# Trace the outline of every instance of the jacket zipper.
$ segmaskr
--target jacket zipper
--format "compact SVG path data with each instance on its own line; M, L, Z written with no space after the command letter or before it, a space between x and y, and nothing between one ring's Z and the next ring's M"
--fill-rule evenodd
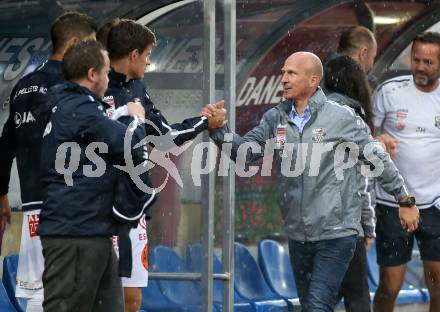
M308 237L304 220L303 219L303 203L304 183L304 177L305 171L301 176L301 189L300 208L300 214L301 222L303 225L303 229L305 242L309 241L308 240ZM303 128L300 132L300 144L302 143L303 135L303 134L308 127L315 118L315 117L312 112L312 114L310 118L306 123ZM307 153L306 155L306 160L307 158ZM308 147L307 145L307 149L308 151ZM302 153L299 154L302 155Z
M304 242L308 241L307 240L307 234L304 220L303 215L303 200L304 180L304 174L305 173L301 174L301 183L300 208L299 206L300 212L300 221L303 227L304 238ZM292 124L294 128L298 129L300 140L300 145L301 147L303 132L305 128L305 126L310 122L307 122L303 129L303 131L300 131L300 130L296 124L292 121L291 120L289 116L288 122ZM302 153L298 153L298 157L302 157Z
M300 206L300 214L301 222L303 226L304 240L306 243L307 239L307 233L305 224L303 216L303 201L304 183L304 171L303 174L301 176L301 187ZM302 146L302 138L304 129L303 127L303 131L300 131L300 146ZM302 152L301 152L297 155L300 157L302 157ZM303 160L301 158L301 164Z
M304 172L301 176L301 186L300 207L300 217L303 228L304 238L304 242L308 241L305 223L303 217L303 202L304 182ZM316 117L313 113L313 111L310 118L304 126L302 131L300 131L298 126L291 120L290 116L287 117L288 124L289 123L290 123L298 130L300 139L300 144L302 143L303 133L306 129ZM297 154L302 156L302 153Z

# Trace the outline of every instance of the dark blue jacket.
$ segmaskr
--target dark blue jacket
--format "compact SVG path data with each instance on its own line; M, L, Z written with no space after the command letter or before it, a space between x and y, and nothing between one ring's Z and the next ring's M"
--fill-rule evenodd
M169 132L172 136L174 143L179 146L187 141L195 138L199 133L208 128L208 122L206 117L196 117L185 119L181 123L169 124L166 119L159 110L155 108L145 87L142 80L130 80L123 74L116 72L112 69L109 74L109 85L104 97L103 101L116 108L123 106L128 102L140 101L144 108L146 113L146 118L154 124L153 126L147 124L145 128L147 135L163 135Z
M146 134L155 136L167 134L171 134L174 144L180 145L194 138L201 132L207 128L207 119L204 117L196 117L187 119L180 123L169 125L167 121L158 109L155 108L141 80L128 80L125 75L117 72L112 69L109 74L109 85L103 100L106 103L114 110L123 106L128 102L132 102L139 101L143 106L146 113L146 118L153 123L146 123L145 128ZM120 173L118 176L117 190L115 204L115 209L120 210L126 210L125 216L131 211L136 211L135 206L142 206L146 203L152 203L150 194L146 194L139 190L125 174ZM155 147L161 149L171 148L166 144L169 143L167 139L159 139ZM140 177L147 186L152 186L147 172Z
M124 137L128 128L123 123L109 119L104 112L103 103L99 100L87 89L67 81L64 85L57 85L52 88L51 100L54 105L51 118L44 132L42 144L41 169L41 181L43 189L43 203L38 230L39 236L109 236L115 234L115 223L112 214L116 181L116 168L111 164L116 163L124 164ZM133 161L136 165L143 161L143 148L131 149ZM136 144L145 136L145 132L137 128L133 132L132 147ZM95 143L107 145L106 150L90 149L90 145ZM72 168L72 174L63 174L63 168ZM62 148L68 145L75 147L70 148Z
M113 210L115 219L122 223L129 223L132 227L136 227L139 221L155 201L155 191L149 176L149 172L148 170L138 176L141 182L147 189L145 192L132 178L129 173L119 170L116 174L115 198ZM129 127L134 122L134 118L125 116L116 119ZM148 153L144 153L146 160L142 158L142 163L134 163L133 166L143 166L144 167L148 165Z
M0 195L4 195L8 193L8 188L12 163L16 156L18 172L20 180L21 199L23 204L23 210L41 209L42 197L42 192L39 180L39 168L41 148L41 141L42 135L48 120L48 115L44 112L50 112L50 108L42 108L47 104L45 101L47 89L56 84L62 82L62 76L61 63L53 60L49 60L33 72L21 78L13 89L9 98L10 111L9 116L4 126L0 139Z

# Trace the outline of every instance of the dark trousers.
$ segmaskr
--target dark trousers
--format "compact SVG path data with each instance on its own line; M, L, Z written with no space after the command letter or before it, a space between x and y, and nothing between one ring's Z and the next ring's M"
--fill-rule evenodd
M344 297L344 304L347 312L370 312L370 299L368 283L368 270L366 253L365 242L365 238L358 238L356 248L353 256L341 285L338 297L338 302Z
M79 238L57 237L41 237L45 262L43 276L44 296L43 307L45 312L101 312L108 311L124 312L124 302L121 281L118 275L118 269L117 258L112 246L111 238L99 237L83 237Z
M313 312L322 311L331 312L334 308L339 288L354 252L356 244L357 238L354 234L353 236L313 242L301 242L289 240L289 250L300 302L303 312Z

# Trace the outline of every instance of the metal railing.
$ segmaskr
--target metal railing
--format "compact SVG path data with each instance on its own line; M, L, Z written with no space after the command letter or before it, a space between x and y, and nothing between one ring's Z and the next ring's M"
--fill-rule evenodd
M224 282L223 293L223 311L232 312L234 301L234 287L233 283L234 265L234 222L235 200L235 176L234 163L230 162L230 174L224 180L224 212L223 245L222 260L224 273L213 273L213 262L214 212L215 176L213 172L204 177L202 188L202 264L201 273L149 272L149 278L154 279L184 281L201 281L202 297L202 311L212 312L213 306L213 280L220 280ZM225 45L224 87L225 100L228 112L228 123L231 130L235 130L236 63L236 0L223 0ZM215 103L215 23L216 9L215 0L203 0L204 23L203 70L203 97L204 103ZM215 162L215 151L208 151L207 160ZM142 22L154 20L149 18L150 14L143 18ZM209 135L205 133L204 140L209 141ZM188 0L181 3L186 4L193 2ZM161 16L152 13L155 19ZM170 12L162 8L163 14ZM178 6L174 5L170 10Z

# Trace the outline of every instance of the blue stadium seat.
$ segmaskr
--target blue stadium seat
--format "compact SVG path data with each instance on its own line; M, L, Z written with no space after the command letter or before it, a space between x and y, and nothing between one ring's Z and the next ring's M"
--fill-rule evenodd
M416 289L412 286L405 281L399 294L396 303L404 305L405 304L413 304L417 303L426 302L427 300L426 296L420 289ZM377 263L377 258L376 247L374 243L367 254L368 272L370 291L375 292L378 286L379 282L379 266Z
M379 278L379 267L377 263L377 254L376 250L375 241L367 253L368 278L368 281L370 292L375 292L378 286Z
M300 308L297 290L292 269L289 255L287 250L282 245L275 241L271 240L264 240L259 242L258 251L258 262L268 285L276 294L284 299L288 302L291 309Z
M196 244L192 245L187 245L187 261L188 269L192 272L200 272L202 264L202 250L200 244ZM214 280L213 289L213 297L214 305L217 311L222 311L222 302L223 286L223 282L218 280ZM234 289L234 312L244 312L253 311L251 304L238 295ZM223 269L222 265L219 259L214 255L213 260L213 269L214 273L222 273ZM200 284L198 282L196 287L200 288Z
M151 280L151 278L148 282L148 287L142 288L142 296L141 311L156 312L166 311L169 312L184 312L185 308L179 306L171 302L162 294L158 284L157 280Z
M173 305L182 307L186 311L194 311L201 312L201 296L196 287L195 282L187 281L178 281L158 280L160 291ZM151 267L153 272L175 272L180 273L189 272L181 259L174 250L165 246L156 246L153 250L151 256Z
M245 299L251 302L257 312L262 311L287 311L288 307L287 302L273 292L266 283L262 273L255 260L245 246L235 242L235 274L234 278L235 288L239 295Z
M26 311L26 299L20 298L15 297L16 279L18 264L18 255L11 255L5 257L3 263L3 276L2 278L5 289L10 301L15 308L18 312L22 312Z
M16 310L10 301L5 289L3 283L0 283L0 311L3 312L16 312Z

